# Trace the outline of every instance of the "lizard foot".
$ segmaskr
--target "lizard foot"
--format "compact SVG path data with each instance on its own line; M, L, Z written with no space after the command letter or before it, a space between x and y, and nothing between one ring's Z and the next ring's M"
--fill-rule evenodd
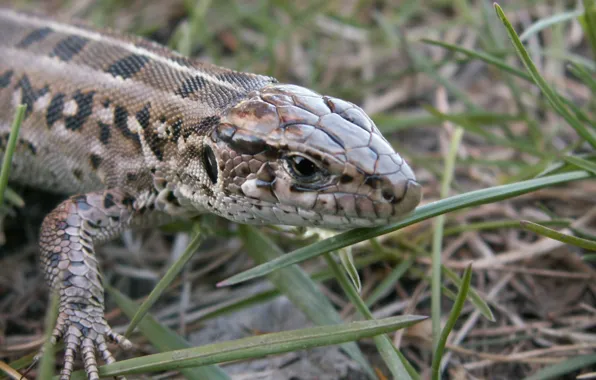
M96 353L100 355L107 364L115 362L114 358L107 346L106 340L116 343L124 349L130 349L133 345L128 339L112 330L103 316L103 310L96 306L71 304L65 307L59 314L56 325L50 338L51 345L55 345L61 338L65 344L64 364L60 374L60 380L69 380L74 368L75 355L80 352L84 365L88 380L99 380L99 374ZM36 357L36 361L42 356L42 350ZM125 380L123 376L116 379Z

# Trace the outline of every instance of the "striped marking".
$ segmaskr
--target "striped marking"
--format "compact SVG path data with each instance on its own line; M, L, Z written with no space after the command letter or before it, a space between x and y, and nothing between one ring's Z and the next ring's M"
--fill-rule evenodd
M149 58L142 55L132 54L113 63L106 71L108 73L116 77L122 77L123 79L127 79L132 77L141 70L149 60Z
M13 70L9 70L0 75L0 88L5 88L9 86L11 79L14 73L14 71Z
M75 56L80 53L89 41L89 39L79 36L71 35L58 42L49 56L56 57L65 62L69 61Z
M27 75L23 75L21 79L16 85L16 88L21 88L21 96L20 103L26 105L25 118L32 112L34 104L36 100L44 95L49 92L49 88L47 85L39 90L35 90L32 86L30 81Z
M89 117L91 116L93 108L93 97L96 92L92 91L85 93L78 91L74 94L73 98L77 105L76 115L65 117L65 128L71 130L75 131L81 129Z
M54 95L54 96L51 100L46 112L46 123L50 129L58 120L62 119L63 115L64 105L64 100L65 96L63 93L59 93Z
M41 41L47 37L47 36L53 32L52 28L47 27L43 27L34 30L27 35L18 43L16 45L17 48L26 48L35 43Z
M70 38L81 40L91 40L118 47L133 54L143 56L170 67L175 70L193 75L200 76L205 80L218 86L238 92L242 92L245 90L233 84L221 80L214 76L191 67L184 66L172 59L164 57L144 48L122 40L109 36L103 35L98 32L81 28L73 25L59 23L55 21L42 19L18 13L11 10L5 10L0 13L0 17L5 17L12 20L16 23L22 25L29 25L36 28L48 27L59 33L70 35Z

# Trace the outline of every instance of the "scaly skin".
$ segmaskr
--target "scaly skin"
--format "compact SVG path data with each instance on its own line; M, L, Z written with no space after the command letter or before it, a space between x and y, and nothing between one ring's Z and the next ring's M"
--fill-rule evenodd
M210 212L240 223L317 226L341 229L388 224L414 209L421 199L421 189L409 167L385 140L369 117L356 105L297 86L277 83L274 78L238 72L190 60L150 42L84 26L63 24L46 18L0 9L0 147L6 143L15 106L25 104L27 109L11 171L12 181L74 196L64 201L44 219L40 234L41 262L49 284L60 293L59 317L51 341L66 341L65 362L60 379L70 379L76 353L81 353L89 380L98 378L96 351L108 364L114 360L106 345L106 340L115 341L126 349L131 343L111 330L104 317L104 292L93 246L119 235L126 228L155 226L169 220Z

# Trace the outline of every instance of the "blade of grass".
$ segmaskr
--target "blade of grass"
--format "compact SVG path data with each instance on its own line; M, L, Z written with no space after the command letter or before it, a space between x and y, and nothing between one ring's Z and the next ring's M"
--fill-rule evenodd
M531 376L525 378L525 380L537 380L560 379L567 375L577 371L583 368L589 368L592 366L596 365L596 354L587 354L589 355L584 355L573 357L556 364L544 368L538 371Z
M280 292L286 295L294 305L308 316L310 320L319 325L333 325L342 323L342 319L329 300L321 292L317 284L299 267L286 268L276 273L271 274L268 278ZM243 240L248 254L258 263L264 263L282 256L283 252L276 244L259 230L249 225L239 225L239 235ZM341 347L357 362L361 365L371 378L377 378L367 360L356 344L351 342L345 344Z
M564 160L569 163L581 169L585 170L592 173L596 175L596 164L592 161L587 160L577 156L564 156Z
M520 222L520 226L525 229L533 232L540 235L545 236L558 241L575 246L589 250L596 251L596 241L593 241L562 233L539 224L524 220Z
M193 227L194 235L190 243L180 257L172 265L151 292L144 302L142 303L133 317L124 335L128 337L148 311L172 282L179 273L194 254L204 239L204 233L199 228L199 224L195 224Z
M441 322L441 259L443 236L443 232L445 221L445 214L438 216L434 222L434 230L432 243L431 286L431 307L433 347L437 347L440 338ZM462 127L457 127L454 131L450 143L449 150L445 159L445 164L440 192L440 198L448 198L453 178L457 153L464 133Z
M559 13L539 20L534 23L527 28L519 37L520 41L524 42L532 36L549 27L553 25L568 21L572 21L584 13L583 9Z
M485 318L492 322L496 321L491 309L488 305L471 285L468 291L468 300L473 304ZM442 271L445 275L451 281L459 288L462 286L462 281L457 274L447 267L443 266Z
M472 268L470 263L465 270L457 296L445 326L442 331L438 343L435 348L432 363L432 380L440 380L440 366L447 339L453 328L460 314L465 302L470 285L472 274Z
M325 253L324 257L327 264L350 301L356 308L362 316L368 320L374 320L374 317L360 296L345 272L334 259L330 253ZM395 379L402 379L407 380L413 377L417 379L419 375L411 376L406 367L407 360L403 363L401 358L396 353L397 349L393 345L390 339L384 335L379 335L373 339L381 356Z
M9 187L5 188L4 196L7 202L19 208L23 208L25 205L25 203L21 196Z
M192 345L169 328L156 321L150 314L146 314L138 325L139 329L143 334L151 343L155 347L161 352L165 352L180 349L190 348ZM221 369L216 365L200 367L183 369L179 371L187 378L185 379L194 380L227 380L231 378ZM139 307L136 303L116 289L108 285L106 289L114 299L116 303L129 318L133 318L138 312Z
M24 105L20 105L16 108L10 134L4 155L0 172L0 205L4 204L5 191L8 183L12 158L17 142L20 129L27 107Z
M583 15L578 18L583 28L586 35L587 39L590 44L594 56L596 59L596 4L594 0L583 0L584 11Z
M262 276L284 267L301 262L319 255L398 230L421 221L443 214L468 207L500 201L531 192L542 188L593 177L590 173L583 171L573 171L495 187L473 191L437 201L417 208L414 212L400 221L384 226L373 228L361 228L353 229L294 251L235 275L219 283L218 286L228 286Z
M343 343L387 333L411 326L425 319L423 316L398 316L372 321L360 321L340 325L320 326L309 328L261 335L197 347L143 356L102 366L99 371L101 377L162 371L175 370L212 364L260 357L316 347ZM86 378L83 371L78 371L73 375L71 380L82 380Z
M359 275L354 263L351 247L347 247L339 250L338 255L340 259L342 265L344 269L348 275L357 292L361 291L362 287Z
M422 107L442 121L448 121L454 123L472 133L482 136L488 141L495 145L499 145L505 147L510 147L516 150L532 154L539 157L547 157L548 153L529 144L522 141L509 140L509 139L493 134L475 124L470 122L464 118L459 117L455 115L449 115L443 113L431 106L426 105Z
M532 76L520 70L509 65L501 59L486 53L478 52L454 45L435 40L423 39L423 42L448 49L448 50L460 52L472 58L478 59L495 66L511 74L528 81L533 82ZM594 124L594 122L587 114L566 98L559 94L556 94L562 103L571 109L579 119L587 123Z
M41 380L50 378L54 375L55 365L55 344L52 345L51 338L54 327L58 317L59 309L59 294L57 291L53 291L51 295L49 307L46 315L45 326L45 335L46 335L38 373L37 378Z
M504 71L529 81L532 81L532 77L524 71L511 66L501 59L487 53L472 50L459 46L431 39L421 39L422 42L432 45L442 47L448 50L464 54L469 57L481 60L498 68Z
M566 120L569 125L574 128L577 133L594 148L596 148L596 137L591 131L587 129L577 117L569 111L564 103L560 100L559 96L556 92L544 79L540 74L531 59L530 56L519 39L512 25L508 20L500 6L495 3L494 6L498 16L501 20L506 29L511 40L521 60L532 77L534 82L541 90L555 111Z
M592 93L596 93L596 73L582 66L575 63L571 63L568 67L575 76L582 81L582 83L589 87Z

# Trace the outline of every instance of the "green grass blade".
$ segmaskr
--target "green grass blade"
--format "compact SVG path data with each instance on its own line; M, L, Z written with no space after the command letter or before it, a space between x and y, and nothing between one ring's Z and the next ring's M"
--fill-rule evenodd
M528 81L534 82L532 76L523 71L509 65L501 59L486 53L473 51L462 47L438 41L426 39L421 40L429 44L442 47L451 51L459 52L471 58L478 59L496 67L506 72ZM559 94L556 94L561 102L571 109L576 115L576 117L585 122L593 125L594 121L583 111L570 101Z
M346 248L339 250L338 254L341 263L346 273L349 277L351 281L358 293L360 293L362 287L359 275L357 270L355 266L353 256L350 247L346 247Z
M152 345L162 352L180 349L191 348L191 344L181 337L168 327L162 325L158 322L148 313L138 324L139 329ZM183 369L180 371L188 380L228 380L231 378L221 369L215 365ZM117 304L128 317L133 318L139 309L136 303L116 289L106 285L106 289L113 298Z
M51 343L50 339L58 317L59 309L59 294L56 290L51 293L49 308L46 314L45 327L45 341L43 347L43 354L41 357L40 365L37 378L41 380L50 378L54 375L55 367L55 345Z
M344 343L391 332L408 327L425 319L423 316L400 316L371 321L360 321L339 325L321 326L261 335L197 347L144 356L118 362L100 367L100 376L105 377L111 376L173 370L254 358L317 347ZM86 378L83 371L78 371L73 375L71 380L82 380Z
M593 162L577 156L564 156L564 160L570 164L576 166L577 168L585 170L592 173L592 174L596 175L596 163Z
M23 208L25 205L25 203L21 196L9 187L6 187L5 190L4 195L5 201L19 208Z
M440 380L440 366L447 339L453 328L460 314L465 302L470 285L472 274L472 268L470 263L465 271L462 279L460 288L446 324L441 333L439 341L435 348L432 363L432 380Z
M428 44L441 47L451 51L461 53L471 58L478 59L494 66L506 72L529 81L532 81L532 77L524 71L511 66L501 59L487 53L474 51L463 47L435 40L427 39L422 39L421 41Z
M432 330L433 346L436 347L440 338L441 324L441 270L442 262L441 258L443 238L443 233L445 221L445 214L438 216L435 221L433 229L432 250L431 256L432 258L431 271L432 275L431 280L431 302ZM450 190L453 178L457 154L464 133L462 127L457 127L452 135L450 143L449 150L445 159L445 166L441 185L440 198L447 198Z
M4 204L5 191L7 187L12 158L17 142L20 129L25 113L27 107L24 105L20 105L16 108L10 134L4 155L0 172L0 205Z
M589 250L596 251L596 241L589 240L570 235L565 234L533 222L528 221L520 221L520 226L525 229L533 232L540 235L568 244Z
M583 0L584 11L583 15L578 18L583 28L586 35L587 39L590 44L594 56L596 59L596 2L593 0Z
M195 224L193 229L195 233L192 240L183 253L173 265L168 270L152 291L145 301L141 305L132 319L124 335L128 337L137 325L161 295L172 282L188 261L194 254L204 239L204 233L198 229L198 224Z
M541 90L555 111L567 121L571 127L573 127L578 134L593 147L596 148L596 137L591 131L587 129L577 117L569 111L564 103L560 100L559 96L555 91L544 79L540 74L531 59L529 54L518 37L513 27L506 17L503 11L499 5L495 3L494 7L498 15L506 29L513 44L520 58L536 84Z
M568 21L571 21L583 14L583 10L576 10L574 11L569 11L556 14L546 18L541 19L537 21L528 27L519 37L520 41L524 42L532 36L549 27L553 25Z
M441 112L433 107L427 105L423 107L430 113L442 121L449 121L465 129L465 130L483 137L492 144L506 147L510 147L516 150L528 153L540 157L547 156L547 153L533 145L520 141L510 140L508 139L489 132L475 124L469 121L464 117L445 114Z
M589 354L580 356L573 357L556 364L544 368L538 371L531 376L525 378L524 380L537 380L560 379L567 375L575 372L584 368L589 368L592 366L596 365L596 354Z
M589 87L592 93L596 93L596 73L593 71L575 63L571 63L569 66L570 71L579 79L583 82L582 83Z
M318 325L333 325L342 323L342 319L327 297L322 294L317 284L300 268L296 266L271 274L268 278L280 292L286 295L295 306L307 315L309 319ZM276 244L259 230L249 225L239 225L239 233L244 242L248 253L257 263L264 263L282 256L283 252ZM363 354L354 342L345 343L342 347L355 361L359 363L372 379L377 377Z
M468 299L478 310L485 318L492 322L496 321L491 309L488 305L471 285L468 291ZM457 274L447 267L443 266L442 269L443 274L459 288L462 286L462 281Z
M374 320L374 317L360 296L345 272L336 262L330 253L326 253L324 256L327 264L335 276L342 289L362 316L368 320ZM395 379L411 380L409 373L406 369L401 357L397 355L396 350L391 341L386 335L380 335L373 338L379 352L385 363Z
M579 180L590 178L591 174L584 171L573 171L500 186L478 190L454 196L418 207L411 215L398 222L384 226L373 228L357 228L307 246L233 276L219 283L218 286L228 286L262 276L284 267L318 256L324 253L339 249L366 240L395 231L424 220L443 214L468 207L495 202L531 192L546 187Z

